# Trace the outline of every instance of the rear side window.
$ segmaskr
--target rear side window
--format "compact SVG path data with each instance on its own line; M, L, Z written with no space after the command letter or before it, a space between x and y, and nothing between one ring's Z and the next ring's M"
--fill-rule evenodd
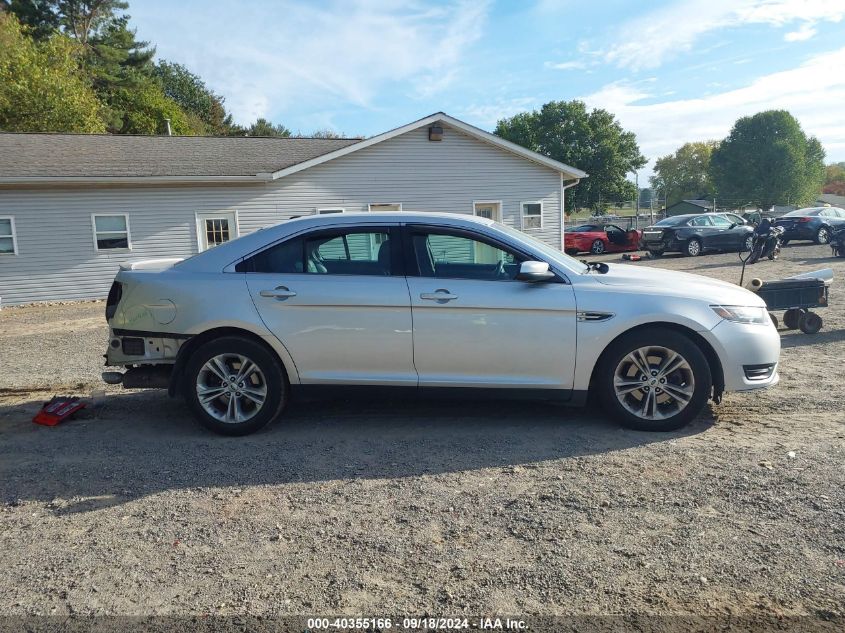
M392 274L392 261L389 235L388 231L346 231L324 232L291 239L264 250L236 266L236 271L280 274L365 275L383 276Z

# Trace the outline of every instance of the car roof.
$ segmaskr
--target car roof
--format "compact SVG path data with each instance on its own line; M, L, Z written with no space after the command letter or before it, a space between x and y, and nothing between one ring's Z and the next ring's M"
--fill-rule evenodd
M200 253L183 261L175 266L180 270L201 272L218 271L246 255L262 248L266 245L307 230L322 227L334 227L346 225L374 225L416 223L455 227L489 226L495 223L492 220L468 214L437 212L349 212L302 216L260 229Z

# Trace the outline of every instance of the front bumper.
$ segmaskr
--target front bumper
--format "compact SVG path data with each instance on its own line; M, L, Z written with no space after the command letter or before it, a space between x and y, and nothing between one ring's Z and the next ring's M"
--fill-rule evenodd
M707 333L703 333L720 358L724 375L725 392L754 390L775 386L779 381L780 336L772 324L744 324L723 320ZM761 371L762 367L771 367L770 371Z

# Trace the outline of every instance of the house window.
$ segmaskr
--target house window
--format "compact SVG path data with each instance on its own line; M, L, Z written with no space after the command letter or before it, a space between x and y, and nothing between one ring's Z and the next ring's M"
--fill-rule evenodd
M93 214L92 219L94 234L94 242L96 251L113 250L127 250L131 248L128 214Z
M12 217L0 217L0 255L8 254L15 255L17 254L17 248L14 218Z
M373 212L393 212L402 211L402 203L372 203L368 205L368 211Z
M542 201L534 201L521 203L522 227L524 229L535 229L542 228L542 217L543 205Z
M346 209L342 208L338 208L333 207L329 208L317 208L317 214L331 214L344 213Z
M473 211L474 215L499 222L501 222L501 201L475 201L473 204Z
M205 212L196 214L197 230L199 250L204 251L234 239L239 236L237 217L236 212Z

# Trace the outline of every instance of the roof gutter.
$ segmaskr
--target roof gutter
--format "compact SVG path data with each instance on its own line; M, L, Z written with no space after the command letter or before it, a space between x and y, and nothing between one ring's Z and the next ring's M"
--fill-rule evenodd
M580 177L570 181L566 181L565 182L563 173L560 174L560 250L565 251L565 190L574 186L580 182Z

